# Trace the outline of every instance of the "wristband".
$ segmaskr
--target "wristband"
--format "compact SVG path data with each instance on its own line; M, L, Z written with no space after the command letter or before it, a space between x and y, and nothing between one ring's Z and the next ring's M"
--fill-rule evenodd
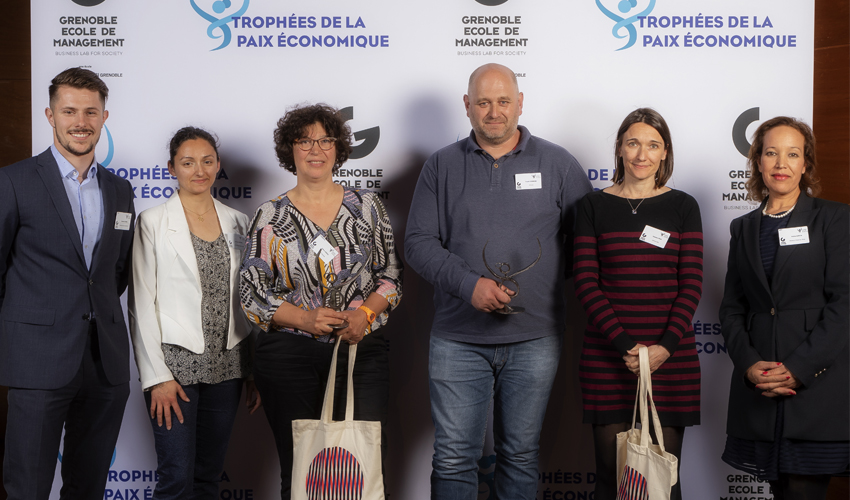
M364 311L367 315L367 319L370 324L375 321L376 317L376 313L364 305L361 305L361 306L357 308Z

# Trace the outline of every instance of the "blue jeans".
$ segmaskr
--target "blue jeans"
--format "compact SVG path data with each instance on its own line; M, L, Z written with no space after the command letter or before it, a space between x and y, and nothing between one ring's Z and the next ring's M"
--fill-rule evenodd
M496 455L494 478L494 498L502 500L532 500L537 497L539 437L552 385L558 366L562 341L561 334L517 343L491 345L462 343L431 336L430 340L429 379L432 417L435 425L435 450L432 463L431 498L438 500L475 500L478 495L478 460L482 454L490 401L494 402L494 444Z
M221 478L226 453L241 394L242 379L232 379L215 384L194 384L181 386L191 402L186 402L178 397L178 401L184 420L182 425L172 413L172 427L169 431L164 424L158 427L156 418L152 419L157 457L157 471L159 479L152 497L157 500L176 499L203 499L214 500L219 498L218 484ZM148 410L151 403L151 392L144 392Z

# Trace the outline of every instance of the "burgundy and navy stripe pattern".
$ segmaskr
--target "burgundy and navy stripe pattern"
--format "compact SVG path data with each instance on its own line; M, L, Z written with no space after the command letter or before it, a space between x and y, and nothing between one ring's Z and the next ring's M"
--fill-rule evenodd
M646 479L637 470L625 465L618 489L617 500L649 500Z
M359 463L355 456L343 448L337 447L323 449L314 459L308 471L306 482L307 499L312 500L361 500L363 493L363 474Z
M630 421L635 402L637 377L626 369L622 356L637 343L648 345L660 344L673 354L652 376L655 402L663 425L672 426L694 425L699 423L700 397L700 370L691 323L702 294L703 241L699 208L695 200L684 192L672 190L661 195L644 200L636 214L632 214L627 200L599 191L586 196L580 206L576 229L574 271L576 293L586 312L588 320L580 364L585 423L606 424ZM646 225L668 232L670 236L663 249L639 240Z

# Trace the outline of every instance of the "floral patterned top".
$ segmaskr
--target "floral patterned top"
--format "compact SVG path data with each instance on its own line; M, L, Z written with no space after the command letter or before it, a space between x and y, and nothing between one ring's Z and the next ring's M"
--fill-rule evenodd
M271 326L271 318L282 303L288 302L307 311L322 306L324 297L335 289L342 295L343 309L352 310L360 306L372 292L379 293L390 305L370 326L373 331L386 324L389 312L397 306L401 298L403 265L397 253L391 225L385 208L376 194L369 191L346 189L338 214L326 232L316 225L296 208L285 194L260 206L256 212L248 236L248 242L241 269L241 303L250 321L266 331L278 328ZM303 336L311 336L321 342L334 342L334 335L314 336L308 332L289 328L279 330ZM333 251L320 251L325 241Z
M250 347L246 341L250 336L229 350L227 349L230 295L230 252L223 232L215 241L208 242L192 234L191 237L197 260L202 292L202 323L205 346L204 353L196 354L181 346L166 344L162 345L165 362L177 382L183 385L200 383L213 384L236 378L245 378L250 372Z

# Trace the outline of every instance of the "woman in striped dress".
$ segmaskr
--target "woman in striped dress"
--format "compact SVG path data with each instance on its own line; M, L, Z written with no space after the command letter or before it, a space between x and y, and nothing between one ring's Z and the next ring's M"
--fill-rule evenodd
M673 150L668 127L662 116L650 108L640 108L628 115L618 130L615 152L616 170L612 186L589 194L581 201L576 224L574 275L576 292L589 318L580 363L580 379L583 397L584 421L593 425L597 473L595 499L600 500L614 499L616 495L616 435L631 425L639 369L637 344L648 345L652 375L654 398L661 421L666 450L680 458L685 426L700 424L700 369L691 322L701 297L703 252L701 219L697 202L687 194L665 186L673 171ZM681 488L677 482L670 498L681 498Z

